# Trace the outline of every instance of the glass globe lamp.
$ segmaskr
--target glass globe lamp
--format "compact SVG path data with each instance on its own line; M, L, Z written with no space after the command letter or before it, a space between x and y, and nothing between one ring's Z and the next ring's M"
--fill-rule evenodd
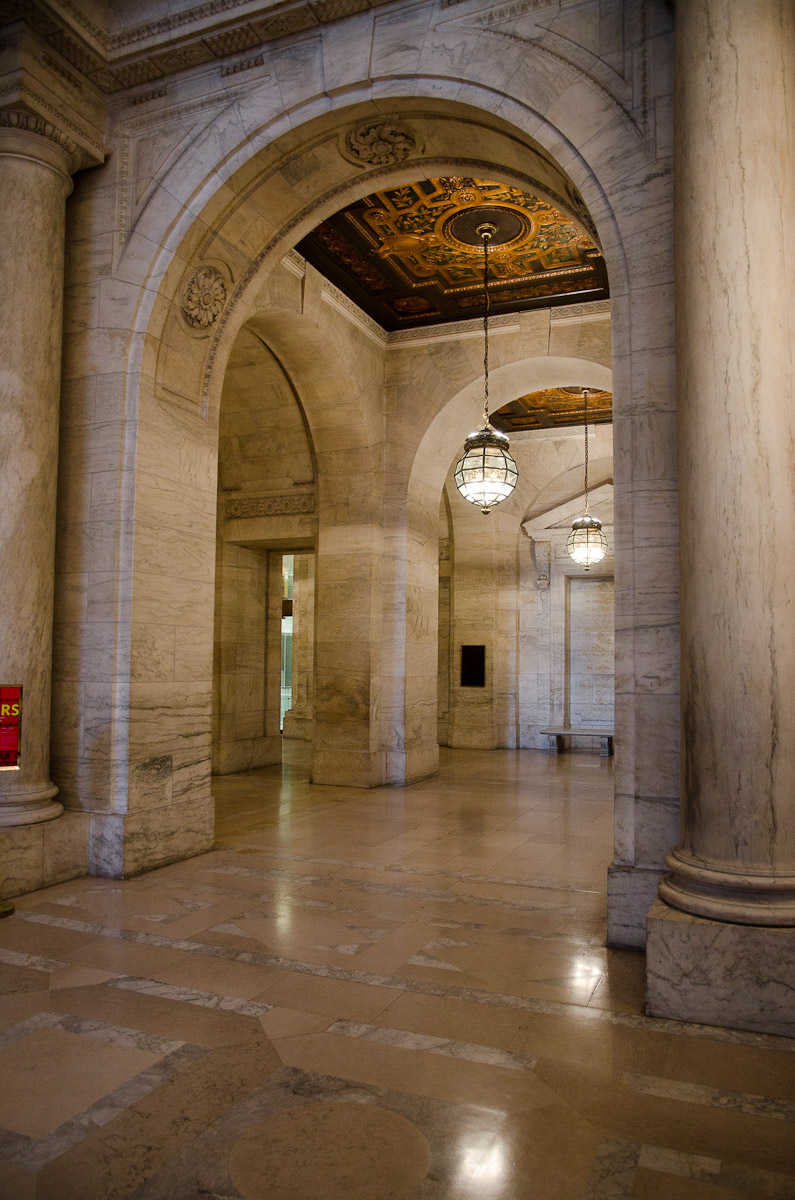
M516 485L518 474L515 462L508 451L509 438L486 423L483 428L469 435L464 444L464 454L455 467L455 483L461 495L468 501L479 506L484 515L488 514L492 507L510 495Z
M602 529L601 521L597 518L587 513L572 522L572 531L567 538L567 550L570 557L587 571L593 565L601 561L607 551L608 543Z
M506 435L492 426L489 417L489 273L488 254L490 241L496 237L498 242L508 240L517 234L510 222L511 214L498 208L482 207L465 211L456 218L455 236L466 244L475 245L479 239L483 246L484 330L484 394L483 427L466 437L463 455L456 465L454 476L456 487L465 500L480 507L484 515L509 496L516 486L518 471L514 460L508 451L509 440ZM484 215L494 219L483 220Z

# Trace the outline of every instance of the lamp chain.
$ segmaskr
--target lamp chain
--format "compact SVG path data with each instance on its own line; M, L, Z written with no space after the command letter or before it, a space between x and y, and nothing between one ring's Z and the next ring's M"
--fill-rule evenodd
M589 392L589 388L583 389L585 433L585 462L584 477L585 499L585 512L587 516L589 512L588 478L589 454L587 407Z
M485 381L484 390L484 424L489 424L489 351L488 328L489 306L488 277L488 249L491 233L483 229L482 234L484 253L484 292L485 296L484 317L484 377Z

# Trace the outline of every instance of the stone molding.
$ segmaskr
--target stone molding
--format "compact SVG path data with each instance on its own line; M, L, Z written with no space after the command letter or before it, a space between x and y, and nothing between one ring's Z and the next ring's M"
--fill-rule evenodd
M32 27L44 29L43 39L85 78L107 95L159 80L194 66L221 61L235 54L255 50L277 39L320 27L349 16L380 7L393 0L283 0L252 13L249 0L213 0L152 20L128 26L112 33L102 28L73 0L60 0L60 13L42 0L18 0L12 19L28 21ZM259 64L251 57L237 64L223 64L222 74L233 74Z
M483 318L475 318L431 326L420 326L410 329L387 332L342 291L324 279L321 295L323 300L338 311L381 347L388 350L399 349L409 345L423 345L483 336ZM489 317L489 334L520 332L520 324L517 314L508 313ZM283 261L283 265L298 275L299 267L303 264L302 276L305 270L305 260L293 250Z
M388 346L388 336L381 326L367 314L343 292L324 278L321 296L322 300L340 313L383 349Z
M247 519L261 517L302 515L313 514L315 510L315 492L304 492L297 494L235 497L225 501L224 512L225 519Z
M410 344L425 344L471 337L483 338L483 321L481 317L431 326L422 326L411 329L393 331L386 335L389 350ZM520 331L520 323L517 313L509 313L489 316L489 334Z
M550 311L550 318L553 323L563 323L571 321L588 321L609 319L611 314L611 300L598 300L554 307Z
M293 248L287 253L282 261L282 266L289 272L298 278L303 279L306 274L306 260L298 251Z

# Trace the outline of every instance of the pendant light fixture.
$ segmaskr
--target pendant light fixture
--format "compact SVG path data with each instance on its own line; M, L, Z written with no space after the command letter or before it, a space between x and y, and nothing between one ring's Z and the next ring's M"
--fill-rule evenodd
M584 403L585 449L584 483L585 499L585 513L572 522L572 531L567 538L567 550L570 557L587 571L604 557L609 544L602 530L602 524L600 520L589 513L588 468L589 464L588 417L587 403L591 391L587 388L566 388L565 391L581 395Z
M499 230L493 220L482 221L471 231L471 220L461 224L461 232L457 235L462 241L468 232L473 232L482 243L484 258L484 403L482 428L470 434L464 442L464 454L455 467L455 484L464 499L479 506L485 516L495 505L503 501L515 488L518 474L515 462L508 451L509 440L506 435L492 426L489 417L489 347L488 324L489 313L488 262L489 245ZM498 216L499 210L485 210L491 215ZM471 237L466 239L469 244L477 244ZM473 209L467 214L461 214L472 218ZM509 228L509 239L514 232Z

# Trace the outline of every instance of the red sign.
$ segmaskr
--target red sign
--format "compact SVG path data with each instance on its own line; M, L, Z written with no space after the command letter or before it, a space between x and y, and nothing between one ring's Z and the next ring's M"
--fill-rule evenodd
M20 754L20 730L21 724L22 690L21 686L8 686L0 685L0 769L18 769Z

